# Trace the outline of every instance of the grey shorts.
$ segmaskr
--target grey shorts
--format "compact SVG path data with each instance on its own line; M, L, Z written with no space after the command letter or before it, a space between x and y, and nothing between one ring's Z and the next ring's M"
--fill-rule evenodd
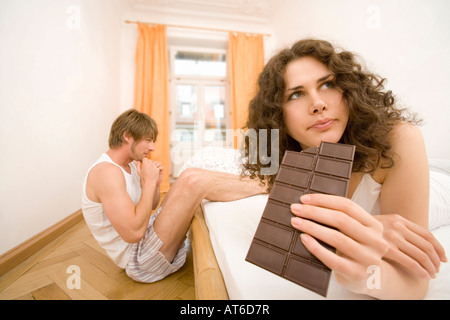
M130 254L130 258L125 270L127 275L132 279L139 282L150 283L160 280L177 271L184 265L189 248L187 240L182 243L172 263L171 264L159 250L163 245L164 243L160 240L155 231L153 225L162 208L161 206L150 218L146 233L140 242L133 244Z

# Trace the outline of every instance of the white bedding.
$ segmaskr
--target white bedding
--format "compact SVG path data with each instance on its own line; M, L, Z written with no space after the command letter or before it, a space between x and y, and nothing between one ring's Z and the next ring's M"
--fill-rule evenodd
M203 204L206 223L209 229L212 245L227 288L230 299L255 299L259 300L272 299L325 299L325 298L315 293L246 261L245 258L267 201L268 195L260 195L230 202L210 202L205 200ZM430 159L430 229L434 235L444 247L450 258L450 159ZM180 171L190 167L196 167L236 174L240 174L239 156L237 151L233 149L207 148L186 163ZM428 292L425 299L450 299L450 263L443 263L436 278L431 280ZM326 299L371 299L370 297L355 294L340 286L332 275Z

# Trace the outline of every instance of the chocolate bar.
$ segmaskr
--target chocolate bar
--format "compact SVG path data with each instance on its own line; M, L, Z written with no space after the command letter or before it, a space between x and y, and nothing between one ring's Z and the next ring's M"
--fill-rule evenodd
M290 218L294 217L290 210L291 203L300 203L300 198L303 194L314 193L332 194L346 197L354 158L355 147L351 145L322 142L319 147L307 149L301 152L286 151L261 219L246 257L248 261L324 296L327 294L331 270L307 250L300 239L300 231L292 227ZM334 248L320 241L323 246L335 253Z

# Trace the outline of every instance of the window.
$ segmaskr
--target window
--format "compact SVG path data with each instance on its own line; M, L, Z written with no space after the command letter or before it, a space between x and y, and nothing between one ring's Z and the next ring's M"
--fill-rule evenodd
M227 74L226 51L221 49L210 49L190 47L174 47L170 47L171 100L171 143L172 177L176 179L177 173L186 160L198 150L209 145L224 145L229 117Z
M183 50L176 50L174 60L174 75L179 76L193 76L216 77L226 78L226 56L224 53L198 52Z

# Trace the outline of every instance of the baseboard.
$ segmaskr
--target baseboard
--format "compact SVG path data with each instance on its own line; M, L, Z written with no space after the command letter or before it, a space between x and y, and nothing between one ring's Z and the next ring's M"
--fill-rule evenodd
M0 277L15 267L61 235L66 231L83 219L82 212L83 211L79 210L52 226L0 256Z

